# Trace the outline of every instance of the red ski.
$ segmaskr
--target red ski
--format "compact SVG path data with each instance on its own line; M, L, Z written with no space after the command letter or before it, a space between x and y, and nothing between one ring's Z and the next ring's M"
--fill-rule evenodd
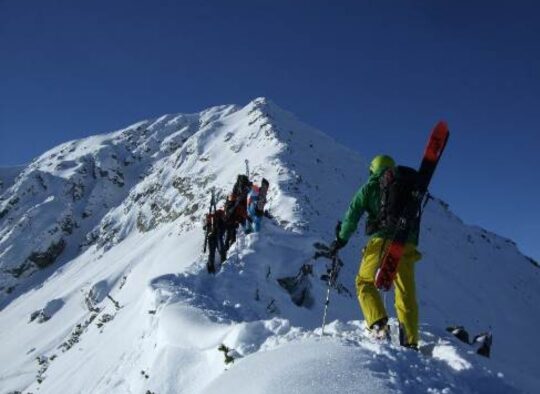
M420 206L421 202L424 198L431 179L444 150L449 137L449 130L446 122L440 121L434 128L429 139L418 173L418 179L417 188L413 198L409 201L403 212L413 207ZM397 273L398 266L404 251L405 245L408 235L409 224L406 221L404 214L400 219L394 231L394 235L390 243L383 256L380 267L377 272L375 279L375 284L377 288L386 291L390 289Z

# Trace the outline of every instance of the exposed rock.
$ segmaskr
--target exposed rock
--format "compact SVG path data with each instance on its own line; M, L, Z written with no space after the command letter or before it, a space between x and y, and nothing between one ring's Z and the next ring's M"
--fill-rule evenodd
M34 252L27 258L34 263L40 268L44 268L53 264L60 255L65 249L66 243L62 238L57 242L53 242L48 248L45 252Z
M78 227L78 225L76 221L74 221L73 217L69 215L70 216L67 216L61 221L60 226L61 229L65 234L70 235L73 233L74 228Z
M37 311L32 312L30 316L29 323L35 321L39 323L43 323L49 320L55 314L64 306L64 301L61 299L55 299L48 302L45 307Z

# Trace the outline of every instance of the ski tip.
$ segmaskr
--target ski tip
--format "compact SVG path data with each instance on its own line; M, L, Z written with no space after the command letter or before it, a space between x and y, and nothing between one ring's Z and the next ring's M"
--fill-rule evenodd
M436 125L435 124L434 130L437 130L443 132L448 132L448 123L444 120L439 120Z
M449 138L449 132L447 123L443 120L440 120L435 126L432 132L424 153L424 160L427 160L429 162L437 162L445 148L446 145Z
M446 145L449 135L450 134L447 122L444 120L440 120L434 127L431 135L431 139L434 140L445 141L441 143L443 146Z

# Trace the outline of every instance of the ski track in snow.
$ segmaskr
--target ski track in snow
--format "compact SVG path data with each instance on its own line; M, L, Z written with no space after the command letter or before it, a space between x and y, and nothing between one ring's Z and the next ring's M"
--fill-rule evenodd
M361 183L366 161L262 97L243 107L217 106L197 114L169 115L138 123L121 131L59 145L22 169L0 171L0 291L0 393L213 393L217 392L264 393L500 393L535 392L540 383L536 376L538 347L533 311L540 300L540 270L519 252L512 242L481 229L464 225L439 199L428 204L420 241L424 257L417 267L422 333L421 353L396 347L396 323L393 319L393 344L380 344L366 336L356 298L332 292L326 336L319 335L326 285L319 278L326 270L324 259L312 260L313 242L331 240L335 220L341 216L355 190ZM206 274L200 221L206 210L211 186L224 196L244 168L244 159L248 159L255 182L265 176L270 182L268 207L275 219L265 219L261 234L241 235L216 276ZM493 358L486 360L445 331L446 325L463 324L473 334L491 327L494 333ZM306 279L313 305L298 308L276 279L295 275L304 262L313 264L313 274ZM341 273L342 282L354 295L354 282L363 236L355 236L341 255L346 264ZM234 362L226 365L222 344L230 348ZM48 266L40 269L35 261L47 262Z

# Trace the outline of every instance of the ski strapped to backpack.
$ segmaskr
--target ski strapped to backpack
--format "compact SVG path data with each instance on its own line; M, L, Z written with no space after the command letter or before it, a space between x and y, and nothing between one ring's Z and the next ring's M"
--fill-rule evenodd
M392 170L387 170L381 180L381 214L379 222L380 228L392 234L375 277L375 284L378 289L388 291L391 287L397 273L398 265L412 231L418 231L421 214L422 201L426 195L429 184L449 138L449 132L447 124L441 120L434 128L428 142L420 167L419 171L406 167L399 166Z
M259 191L258 199L255 211L257 216L263 216L264 214L264 208L267 201L267 194L269 187L269 182L264 178L263 177Z
M213 187L211 190L211 197L209 209L208 213L205 218L205 237L204 242L203 253L206 253L209 236L214 226L214 215L216 211L215 190Z
M245 204L247 200L247 196L252 186L252 183L246 175L239 174L235 183L233 187L233 194L235 199L234 204L229 207L225 213L227 218L233 215L236 210L240 204Z
M215 263L216 251L219 251L222 263L225 258L224 253L222 237L224 218L224 214L223 210L218 210L216 206L217 200L214 187L213 189L212 187L209 211L206 215L204 228L205 232L205 236L203 252L205 254L208 248L208 259L206 264L208 273L216 273L216 267Z

